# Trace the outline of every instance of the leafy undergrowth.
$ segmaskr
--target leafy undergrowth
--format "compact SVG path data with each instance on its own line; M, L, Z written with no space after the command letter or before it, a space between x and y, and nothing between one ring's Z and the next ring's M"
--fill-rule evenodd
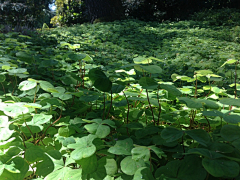
M238 69L239 65L239 39L240 28L227 26L214 27L203 22L187 21L175 23L147 23L132 20L90 25L81 25L68 28L59 28L43 31L40 37L20 35L16 33L0 34L0 81L1 85L0 98L0 178L12 180L32 179L59 180L71 179L114 180L137 180L141 179L150 180L178 180L189 180L240 179L239 171L240 159L240 110Z

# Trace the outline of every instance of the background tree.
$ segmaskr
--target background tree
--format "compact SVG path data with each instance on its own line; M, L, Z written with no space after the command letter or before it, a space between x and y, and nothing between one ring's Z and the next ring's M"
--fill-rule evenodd
M49 8L49 4L53 3L53 0L3 0L5 1L0 1L0 22L3 24L7 24L13 26L13 27L18 26L39 27L41 27L44 21L51 16L50 10Z

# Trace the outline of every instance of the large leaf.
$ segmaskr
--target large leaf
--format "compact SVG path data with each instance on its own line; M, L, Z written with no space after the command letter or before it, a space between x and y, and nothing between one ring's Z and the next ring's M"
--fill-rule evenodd
M240 106L240 100L239 99L227 98L222 98L222 100L221 98L219 102L223 104L235 106Z
M76 179L81 180L82 173L82 169L72 169L68 167L64 167L62 168L57 170L53 172L46 176L45 180L59 180L59 179L63 180Z
M233 125L226 125L222 127L220 133L223 138L228 141L233 141L239 139L240 139L240 127Z
M152 79L153 78L147 77L142 77L139 81L139 83L142 87L144 89L156 89L158 86L157 82Z
M191 138L195 140L202 145L207 147L207 146L210 142L210 138L209 134L205 131L201 129L195 129L191 130L185 131Z
M8 139L9 139L14 132L14 130L10 130L9 128L9 124L10 124L8 121L8 117L6 116L0 116L0 141L4 141Z
M181 96L182 94L183 93L174 86L175 85L165 84L161 84L160 87L162 89L164 89L168 91L168 93L169 93L175 96Z
M172 142L179 139L183 136L184 132L178 129L170 127L168 127L164 129L161 133L161 137L167 141L165 142Z
M114 146L109 148L108 151L109 152L113 154L120 155L131 155L131 151L133 147L133 143L132 139L128 138L129 139L121 140L117 141L115 145Z
M149 168L145 167L140 167L142 168L137 169L137 171L135 172L133 180L141 180L139 179L148 180L153 180L154 178L152 174L152 173Z
M93 155L96 151L96 146L91 142L97 137L93 135L90 135L77 139L75 144L70 144L66 147L70 148L75 149L71 154L71 158L75 160L80 160L80 159L89 157Z
M92 155L92 156L85 158L84 158L75 162L77 162L77 164L81 165L82 171L85 174L89 174L95 172L97 168L97 158L95 154Z
M215 177L229 177L233 178L236 177L239 173L239 164L233 161L222 159L213 159L205 158L202 160L202 164L204 167L208 172L210 174Z
M132 155L132 159L138 161L136 160L142 159L146 162L149 161L150 155L150 149L148 147L140 146L141 147L136 147L131 150Z
M137 170L137 169L141 167L145 167L145 164L143 160L141 158L139 161L135 161L131 156L128 156L126 157L122 160L120 164L121 168L121 169L125 174L130 175L134 175L134 174Z

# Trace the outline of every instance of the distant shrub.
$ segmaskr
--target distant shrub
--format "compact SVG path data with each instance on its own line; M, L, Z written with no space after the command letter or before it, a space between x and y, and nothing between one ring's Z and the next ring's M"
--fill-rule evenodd
M191 17L192 20L199 21L205 21L209 23L209 25L218 25L216 26L223 25L233 25L235 26L240 25L240 10L236 9L225 8L223 9L209 10L205 10L200 12L194 13Z

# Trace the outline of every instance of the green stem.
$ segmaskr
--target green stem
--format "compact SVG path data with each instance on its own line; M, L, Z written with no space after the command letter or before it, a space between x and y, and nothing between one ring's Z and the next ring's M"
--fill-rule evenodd
M155 126L155 122L153 110L151 105L148 93L148 90L146 89L147 98L148 100L149 106L151 110L153 121Z

